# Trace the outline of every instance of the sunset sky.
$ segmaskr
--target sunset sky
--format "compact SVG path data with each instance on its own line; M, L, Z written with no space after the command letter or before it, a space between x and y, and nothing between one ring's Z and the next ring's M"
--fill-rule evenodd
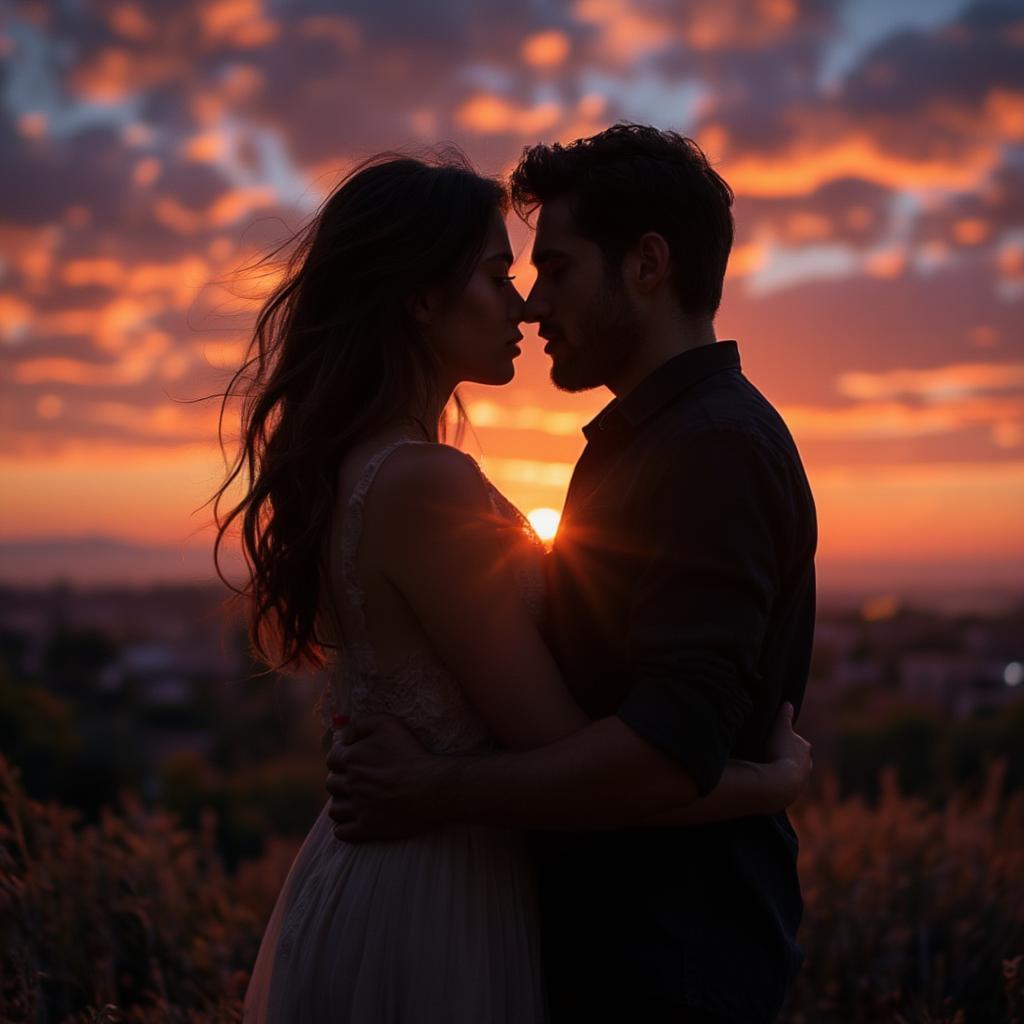
M31 541L34 564L84 578L112 576L86 549L99 536L140 545L182 554L181 575L201 576L211 537L208 498L222 476L216 437L217 401L187 402L222 389L241 356L256 302L231 276L237 267L299 227L354 161L377 151L454 140L489 174L507 173L526 143L575 139L622 119L651 123L695 137L736 192L737 237L717 325L719 338L737 338L745 371L789 421L818 501L822 586L1021 585L1024 570L1024 4L935 0L639 0L288 3L254 0L12 4L0 24L0 546L8 559L4 580L32 572L10 554ZM579 427L608 400L607 392L561 395L548 383L548 362L529 326L516 380L508 388L466 388L474 431L466 445L521 508L558 507L582 443ZM517 287L531 286L528 231L515 223Z

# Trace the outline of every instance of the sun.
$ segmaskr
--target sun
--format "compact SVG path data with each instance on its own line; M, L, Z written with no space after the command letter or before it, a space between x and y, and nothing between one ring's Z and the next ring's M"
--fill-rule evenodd
M553 540L558 530L560 519L560 514L557 510L545 507L532 509L527 516L531 525L541 539L548 542Z

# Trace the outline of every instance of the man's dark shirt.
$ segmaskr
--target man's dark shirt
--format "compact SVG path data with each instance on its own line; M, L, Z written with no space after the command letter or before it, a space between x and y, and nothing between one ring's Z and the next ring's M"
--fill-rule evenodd
M716 786L728 757L763 761L766 736L783 700L799 709L807 678L814 625L816 521L812 495L795 445L779 414L742 374L736 343L728 341L693 349L673 358L584 428L587 444L573 475L558 536L548 561L547 636L576 700L594 718L617 715L645 739L674 758L691 774L703 796ZM546 971L557 1019L570 1019L574 996L584 989L658 997L748 1023L772 1020L803 956L794 938L803 909L796 870L797 839L784 813L704 825L539 837L538 845Z

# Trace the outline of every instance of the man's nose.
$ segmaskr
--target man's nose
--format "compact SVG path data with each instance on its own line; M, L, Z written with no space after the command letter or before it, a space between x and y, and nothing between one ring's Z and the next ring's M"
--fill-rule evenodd
M523 299L519 293L513 289L514 293L514 297L510 299L508 311L510 319L517 324L523 321L524 316L525 304Z
M525 301L523 311L523 321L532 323L539 322L549 314L548 304L535 283Z

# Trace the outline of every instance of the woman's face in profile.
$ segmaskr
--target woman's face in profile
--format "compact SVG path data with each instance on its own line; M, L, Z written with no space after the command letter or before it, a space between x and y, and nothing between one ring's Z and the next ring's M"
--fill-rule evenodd
M428 339L441 361L444 373L453 384L464 381L496 385L508 383L514 377L514 359L522 353L517 343L523 338L518 326L522 319L524 302L508 276L513 257L505 223L499 212L494 212L480 259L461 294L433 319L428 327Z

